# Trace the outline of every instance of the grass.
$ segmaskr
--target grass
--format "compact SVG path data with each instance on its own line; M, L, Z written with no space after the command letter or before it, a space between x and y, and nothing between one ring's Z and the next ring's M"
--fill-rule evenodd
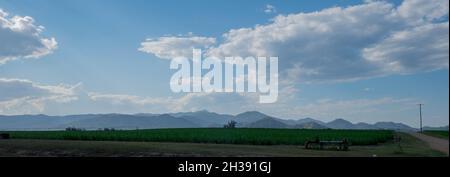
M445 139L449 139L449 132L447 131L424 131L424 134L435 137Z
M428 144L408 134L399 132L395 133L401 140L400 142L390 141L381 145L377 147L366 146L362 146L355 149L354 150L361 152L369 152L373 154L378 156L401 157L447 157L447 155L441 152L431 149Z
M141 130L113 131L19 131L9 132L12 139L41 139L64 140L78 140L101 141L126 141L149 142L179 142L202 143L225 144L271 145L304 145L305 141L318 138L321 140L338 140L347 139L351 145L374 145L388 141L393 138L393 131L375 130L313 130L291 129L235 129L213 128L202 128L200 129L163 129Z
M186 156L190 157L203 156L213 156L218 157L222 156L273 157L352 157L398 157L421 156L446 156L446 155L430 149L425 143L414 138L407 134L401 133L396 134L402 138L401 143L390 141L377 145L361 146L351 146L349 151L305 150L303 146L291 145L273 145L269 146L261 145L243 145L221 144L189 143L155 142L134 142L112 141L90 141L68 140L35 140L20 139L0 140L0 156L90 156L101 157L122 156L127 157L131 156L135 157L168 156Z

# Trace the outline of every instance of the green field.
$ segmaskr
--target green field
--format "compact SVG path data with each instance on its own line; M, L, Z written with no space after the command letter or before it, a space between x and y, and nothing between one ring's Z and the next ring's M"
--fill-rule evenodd
M449 138L449 132L447 131L424 131L424 134L440 138L447 139Z
M39 139L62 140L78 140L101 141L125 141L148 142L178 142L201 143L228 144L268 145L303 145L308 140L313 140L317 138L321 140L340 140L347 139L351 145L374 145L385 142L392 139L394 135L394 131L376 130L314 130L292 129L235 129L213 128L201 128L199 129L162 129L142 130L98 131L17 131L9 132L12 139Z

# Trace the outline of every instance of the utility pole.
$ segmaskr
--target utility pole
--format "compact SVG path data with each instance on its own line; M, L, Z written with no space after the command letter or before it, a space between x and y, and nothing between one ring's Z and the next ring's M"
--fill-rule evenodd
M419 106L420 120L420 132L423 132L422 123L422 105L424 104L418 104Z

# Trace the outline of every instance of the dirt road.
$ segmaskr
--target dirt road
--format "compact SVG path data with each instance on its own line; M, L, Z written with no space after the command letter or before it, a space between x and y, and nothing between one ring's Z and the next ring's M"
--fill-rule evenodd
M437 138L419 133L413 132L409 132L409 134L427 143L431 148L449 155L449 141L444 139Z

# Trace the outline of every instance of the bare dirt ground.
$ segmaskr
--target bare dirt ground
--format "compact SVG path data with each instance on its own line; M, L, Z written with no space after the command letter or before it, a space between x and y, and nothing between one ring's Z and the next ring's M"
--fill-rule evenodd
M447 140L430 136L424 134L413 132L409 132L409 134L425 142L433 149L444 153L448 156L449 154L449 140Z

